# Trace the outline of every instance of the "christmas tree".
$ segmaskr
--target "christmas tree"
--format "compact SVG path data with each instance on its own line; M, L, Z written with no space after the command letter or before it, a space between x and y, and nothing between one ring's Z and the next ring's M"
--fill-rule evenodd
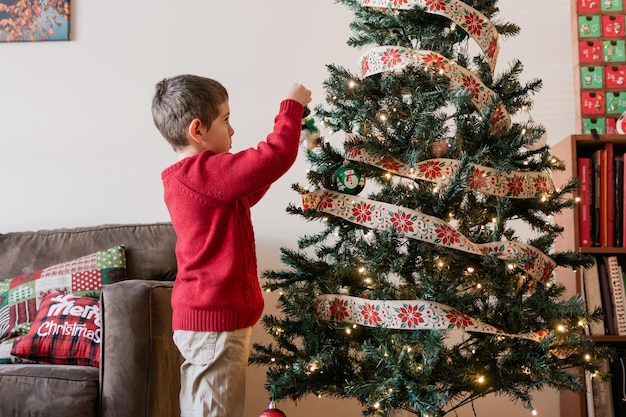
M546 130L530 118L531 96L541 89L540 79L521 84L522 62L513 61L505 71L496 72L500 37L518 35L519 26L496 21L498 0L335 0L355 12L349 45L363 50L358 74L336 64L328 65L329 76L325 83L326 103L317 105L312 116L339 140L323 139L318 143L309 142L307 185L294 185L304 204L288 206L288 213L321 223L320 233L300 237L297 249L282 248L282 260L288 269L264 272L266 290L279 290L278 315L266 315L261 323L274 340L267 345L254 344L250 362L267 366L268 387L276 397L297 400L309 394L358 399L365 415L387 415L402 409L418 416L442 416L487 394L505 395L533 410L532 392L547 387L563 390L581 390L580 369L596 372L599 359L608 355L585 335L584 326L602 316L598 311L588 314L581 298L563 299L564 288L553 280L555 266L574 267L588 265L591 259L575 252L555 252L552 245L563 229L552 221L553 214L575 207L571 196L578 184L575 178L556 190L550 174L564 166L542 142ZM517 231L532 230L532 236L522 239Z

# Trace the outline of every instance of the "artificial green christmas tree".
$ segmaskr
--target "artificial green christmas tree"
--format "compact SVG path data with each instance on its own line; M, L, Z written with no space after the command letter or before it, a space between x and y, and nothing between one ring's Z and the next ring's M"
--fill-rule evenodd
M349 45L364 50L358 75L338 65L328 65L329 77L325 83L326 104L316 106L314 117L339 140L327 139L306 154L311 164L307 185L293 185L302 196L303 206L290 206L287 212L322 224L320 233L300 237L298 249L282 248L285 270L264 272L267 290L281 290L278 315L265 316L262 323L274 342L254 345L251 362L268 366L267 379L276 397L297 400L308 394L358 399L366 415L387 415L401 409L418 416L442 416L489 393L509 396L533 410L531 392L547 387L578 390L582 384L576 369L597 370L597 360L607 355L585 335L584 325L600 317L599 311L589 315L581 298L563 299L564 289L553 280L555 266L575 267L589 263L587 257L573 252L555 253L552 244L563 229L551 221L553 214L574 207L571 194L577 185L575 178L559 190L554 187L550 173L564 166L541 141L545 129L530 118L531 96L541 88L540 80L520 84L521 63L516 61L500 73L495 73L500 37L518 34L518 26L493 20L498 11L497 0L335 0L355 12ZM515 229L521 227L534 233L524 242Z

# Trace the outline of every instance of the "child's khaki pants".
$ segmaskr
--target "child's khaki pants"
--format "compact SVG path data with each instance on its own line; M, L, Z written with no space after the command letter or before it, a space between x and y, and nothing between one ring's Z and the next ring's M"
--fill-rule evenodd
M180 397L181 417L242 417L245 399L245 388L246 370L249 356L251 331L251 327L227 332L199 332L180 330L174 331L174 341L185 360L181 367L181 386Z

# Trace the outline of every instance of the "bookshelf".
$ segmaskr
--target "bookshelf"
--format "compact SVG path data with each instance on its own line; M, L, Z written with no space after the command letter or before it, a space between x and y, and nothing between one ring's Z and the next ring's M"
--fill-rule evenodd
M566 167L565 171L554 172L553 179L556 187L560 187L570 179L578 176L578 159L582 157L590 157L596 151L604 148L607 143L612 144L615 155L623 155L626 151L626 135L600 135L596 137L589 135L570 135L551 148L553 155L564 161ZM622 268L626 268L626 247L623 243L618 246L614 243L612 245L583 247L580 240L579 213L580 205L572 210L567 210L555 217L555 223L565 228L564 232L560 238L555 241L555 250L560 251L572 250L595 255L596 257L611 256L616 256ZM560 392L560 417L587 417L587 406L585 393ZM567 288L566 297L583 293L582 271L575 271L563 268L556 268L556 280ZM606 343L626 348L626 336L610 335L592 335L593 340L597 343ZM624 215L621 219L614 219L615 222L622 223ZM624 235L622 241L626 240Z

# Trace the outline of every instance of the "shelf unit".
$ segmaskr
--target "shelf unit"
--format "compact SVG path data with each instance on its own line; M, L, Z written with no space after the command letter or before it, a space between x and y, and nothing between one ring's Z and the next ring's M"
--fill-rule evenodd
M604 143L611 142L618 152L626 152L626 135L602 135L596 138L591 135L570 135L551 148L554 155L565 162L566 170L554 172L553 179L556 187L562 186L570 179L577 176L577 161L579 157L591 155L594 151L603 147ZM555 223L565 228L564 232L555 242L555 250L560 251L572 250L595 255L617 255L621 265L626 265L626 248L620 247L581 247L579 237L578 208L571 210L566 210L555 217ZM586 417L586 402L584 393L565 392L560 392L560 417ZM567 288L566 298L582 292L582 273L564 268L557 268L555 275L557 281ZM624 344L626 348L626 336L607 335L605 336L592 336L592 339L598 343Z

